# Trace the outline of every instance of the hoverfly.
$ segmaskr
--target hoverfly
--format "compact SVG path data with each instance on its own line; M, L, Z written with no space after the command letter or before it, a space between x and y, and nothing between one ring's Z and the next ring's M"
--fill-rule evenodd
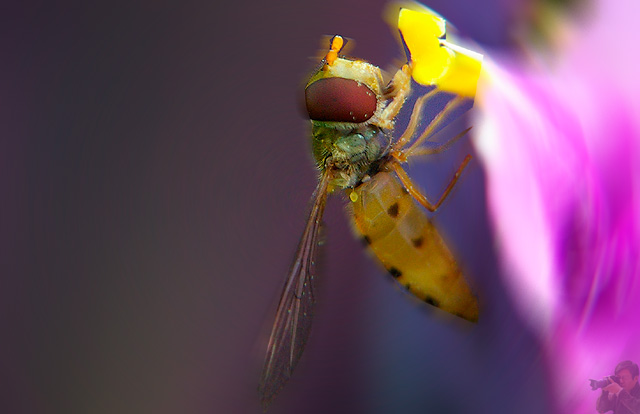
M398 28L411 56L388 84L384 84L381 69L365 61L339 55L344 43L343 37L336 35L331 39L329 50L305 88L306 105L311 124L313 154L321 176L312 198L312 207L280 299L269 342L259 390L265 408L291 375L301 355L310 331L314 296L312 271L318 243L318 233L328 194L342 188L348 195L355 230L393 277L422 301L468 320L476 321L478 317L477 302L451 253L423 210L436 211L450 192L471 157L466 157L437 202L431 203L413 183L402 167L409 157L440 152L467 131L442 144L434 146L423 145L445 118L467 98L473 98L480 70L482 56L445 41L445 20L428 9L413 10L402 8L398 16ZM416 99L406 130L399 135L394 129L395 120L412 90L412 79L417 83L436 87ZM421 132L419 126L424 107L432 96L442 91L458 94Z

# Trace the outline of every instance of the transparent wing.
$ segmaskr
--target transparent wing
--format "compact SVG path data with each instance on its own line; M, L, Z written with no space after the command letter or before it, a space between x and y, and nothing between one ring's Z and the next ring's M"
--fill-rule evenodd
M312 196L313 205L279 301L275 320L269 340L266 358L259 387L263 408L266 408L272 399L289 379L301 356L310 332L314 300L312 268L314 264L318 242L318 233L326 202L329 173L325 173Z

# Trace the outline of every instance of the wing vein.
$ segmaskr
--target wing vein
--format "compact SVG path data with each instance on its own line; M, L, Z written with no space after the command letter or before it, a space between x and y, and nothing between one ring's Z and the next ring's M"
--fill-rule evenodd
M271 400L288 380L299 360L309 335L312 321L312 307L314 302L312 270L317 250L319 228L326 203L328 184L331 176L328 169L323 175L312 197L313 204L280 298L273 327L270 335L264 367L262 372L259 390L264 408L266 408Z

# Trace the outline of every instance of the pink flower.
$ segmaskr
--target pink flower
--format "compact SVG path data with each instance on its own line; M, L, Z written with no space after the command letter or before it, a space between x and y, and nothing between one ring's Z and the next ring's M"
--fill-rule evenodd
M493 62L485 61L477 98L480 113L475 141L487 174L488 201L507 284L522 315L537 333L544 345L549 369L551 390L560 412L595 412L595 401L599 393L590 391L588 379L611 375L617 363L629 359L640 364L640 85L638 45L640 38L636 20L640 13L640 2L633 0L610 2L598 1L588 22L572 31L558 59L549 64L525 65L498 57Z

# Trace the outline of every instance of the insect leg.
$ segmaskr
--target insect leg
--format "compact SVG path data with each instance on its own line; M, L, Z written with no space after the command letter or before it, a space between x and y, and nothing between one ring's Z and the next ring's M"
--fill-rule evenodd
M445 106L432 120L424 131L416 141L414 141L408 149L401 151L401 146L396 145L392 154L399 162L406 162L407 157L412 151L423 143L434 131L437 126L441 123L444 118L462 103L463 103L465 98L460 96L456 97L445 105Z
M391 102L382 112L380 116L380 126L384 128L391 129L393 128L393 120L399 112L411 90L411 69L406 63L401 69L396 72L391 82L393 86L393 98Z
M413 183L407 174L398 162L390 162L389 164L409 193L423 206L431 212L436 211L450 193L461 174L463 170L471 159L471 155L467 155L451 180L443 193L435 204L432 204L420 190Z
M469 127L447 141L443 143L439 143L435 145L431 146L424 146L417 148L413 149L410 153L405 153L404 155L406 158L414 156L427 155L436 154L444 151L450 148L455 142L466 134L472 127Z
M414 105L408 126L400 137L393 146L396 148L401 148L405 146L411 139L415 133L420 115L421 115L422 109L426 101L438 93L438 89L433 89L421 97L417 99Z

